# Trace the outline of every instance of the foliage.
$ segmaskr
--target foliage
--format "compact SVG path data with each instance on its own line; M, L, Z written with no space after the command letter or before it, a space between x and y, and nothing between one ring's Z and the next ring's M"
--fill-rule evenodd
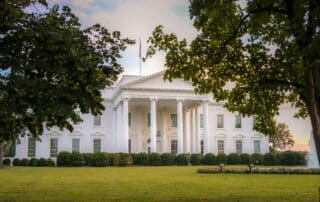
M93 161L91 162L91 166L100 167L107 166L109 165L108 158L106 153L96 152L98 153L94 153L93 156ZM81 166L80 164L79 166Z
M277 157L278 163L280 165L297 165L298 160L297 157L296 152L292 151L286 151L279 153Z
M264 165L276 165L276 154L274 153L265 153L263 159L264 157Z
M83 153L82 156L82 158L84 161L85 166L91 166L93 164L94 158L93 153Z
M70 166L82 166L82 155L78 152L72 152L69 157Z
M320 53L320 4L318 0L291 1L279 0L225 1L201 0L191 0L189 8L190 15L198 35L189 44L185 39L179 40L176 34L165 34L162 26L156 27L148 41L150 45L146 57L150 57L158 51L165 51L165 65L167 69L164 77L169 80L181 78L192 83L197 93L205 94L212 93L215 100L220 101L225 101L225 107L233 112L240 112L243 116L257 115L256 123L254 129L266 135L276 135L276 123L274 117L279 113L279 109L282 104L289 103L300 110L294 116L299 117L310 116L317 153L320 160ZM232 82L232 87L225 87Z
M176 159L177 165L188 165L189 161L189 155L187 154L177 154Z
M40 167L43 167L48 166L48 160L44 158L40 158L38 161L38 164L36 164Z
M202 154L191 154L190 157L190 161L191 165L200 165L202 162L202 158L203 158Z
M132 161L133 163L132 156L130 154L126 153L118 153L116 154L115 155L115 156L113 164L115 166L132 166Z
M13 166L20 166L20 159L17 158L13 159L13 163L12 161Z
M227 163L227 159L228 159L227 155L223 153L221 153L217 155L217 163L220 164L226 164Z
M253 153L250 157L250 163L255 163L253 164L259 165L264 164L264 158L262 157L264 157L262 154L258 153Z
M23 158L22 160L21 158L20 165L23 166L28 166L29 164L29 159L25 158Z
M250 163L250 155L246 153L242 153L241 155L240 153L240 163L242 164L246 164L246 165Z
M203 156L203 161L202 159L203 164L208 165L215 165L217 164L216 160L216 156L212 153L208 153Z
M148 158L147 162L148 160L148 165L156 166L161 165L161 158L159 153L150 153L149 155L148 153L148 157L147 160Z
M133 164L136 165L147 165L148 161L148 154L146 153L137 153L139 154L134 154L133 157Z
M36 158L31 158L29 161L28 166L37 167L38 165L38 159Z
M51 166L55 166L55 161L53 159L49 158L47 160L48 166L53 167Z
M176 163L176 155L171 153L162 153L161 156L161 165L175 165Z
M227 158L227 164L231 165L235 165L240 164L240 163L241 162L240 155L236 153L230 153Z
M5 165L10 166L11 164L11 160L7 158L3 160L3 165Z
M269 141L271 149L274 150L285 150L289 149L294 146L295 140L294 141L293 136L291 133L286 123L279 123L277 126L277 131L275 135L269 137Z
M57 166L70 166L70 152L66 151L62 151L58 153L57 158Z

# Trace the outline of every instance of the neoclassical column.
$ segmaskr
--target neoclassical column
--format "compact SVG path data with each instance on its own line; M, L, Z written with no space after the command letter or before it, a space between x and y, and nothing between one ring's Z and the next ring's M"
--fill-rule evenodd
M200 153L201 147L200 130L200 111L198 106L196 106L195 109L195 151L196 153Z
M209 143L209 127L208 123L209 124L208 107L208 102L206 99L203 103L203 122L204 126L203 130L204 142L204 152L205 154L208 153Z
M151 98L150 115L150 148L151 152L156 152L156 132L157 134L156 127L157 129L156 122L156 101L158 101L154 98Z
M112 141L113 139L112 150L114 152L116 152L116 140L117 134L116 136L117 132L117 107L114 107L113 110L113 128Z
M122 113L122 131L123 129L121 136L121 148L120 152L128 153L128 144L129 134L128 117L129 110L128 107L128 98L124 98L123 100Z
M122 132L121 127L122 129L121 124L122 124L121 121L122 119L121 118L122 104L119 102L117 106L117 122L116 137L116 142L115 149L116 147L116 152L119 152L120 151L121 139L121 134Z
M191 153L196 153L195 142L195 108L191 108L191 133L190 132L191 138Z
M190 111L189 109L185 109L184 112L184 153L190 153Z
M182 100L178 99L177 102L177 153L183 153L183 117L182 104Z

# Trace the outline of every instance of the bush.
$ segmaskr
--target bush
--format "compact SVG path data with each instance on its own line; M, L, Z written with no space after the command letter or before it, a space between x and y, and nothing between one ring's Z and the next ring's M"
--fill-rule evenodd
M132 164L132 156L130 154L126 153L118 153L113 157L115 157L114 160L113 164L116 166L131 166Z
M240 153L240 163L242 164L246 164L246 165L250 163L250 155L246 153L242 153L241 155Z
M10 166L11 164L11 160L7 158L3 160L3 165L5 165Z
M203 158L202 154L191 154L190 159L190 163L193 165L200 165L202 162L202 158Z
M220 164L226 164L227 162L227 155L223 153L221 153L217 155L217 163Z
M77 166L82 166L82 155L78 152L72 152L69 157L70 166L79 167Z
M20 163L21 166L28 166L29 164L29 159L25 158L21 160Z
M47 165L51 167L55 166L55 161L53 159L49 158L47 160Z
M147 165L148 161L148 154L146 153L137 153L139 154L134 154L133 157L133 164L136 165Z
M176 157L177 166L178 165L188 165L189 161L189 157L188 154L178 154Z
M57 156L57 166L70 166L70 152L66 151L61 151L63 152L59 152Z
M156 153L152 153L148 154L148 165L157 166L161 164L161 161L160 154Z
M297 163L297 157L296 152L290 151L286 151L279 153L277 157L278 163L281 165L296 165Z
M240 155L236 153L230 153L227 158L227 164L233 165L237 165L241 163Z
M36 158L31 158L29 161L29 162L28 166L37 167L38 165L38 159Z
M107 166L109 165L107 155L106 153L102 153L98 152L99 153L94 153L93 156L93 161L91 162L91 166L100 167Z
M253 153L250 158L250 163L254 163L256 165L260 165L264 163L263 155L259 153Z
M92 153L83 153L82 156L83 162L84 160L84 165L87 166L92 166L92 165L94 162L94 154Z
M296 156L296 165L307 165L306 156L307 158L307 152L295 152Z
M20 166L20 159L17 158L13 159L13 163L12 161L13 166Z
M47 159L43 158L40 158L38 161L38 165L39 167L43 167L48 166L48 162Z
M203 164L208 165L215 165L217 164L216 157L213 153L208 153L204 155L203 158Z
M167 153L162 153L161 156L161 165L175 165L176 163L176 156L175 154Z
M264 165L275 165L276 163L276 154L272 153L267 153L265 154L264 155Z

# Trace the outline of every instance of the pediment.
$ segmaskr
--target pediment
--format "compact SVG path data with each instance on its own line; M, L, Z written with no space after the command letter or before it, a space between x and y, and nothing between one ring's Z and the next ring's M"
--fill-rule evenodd
M149 75L151 76L146 76L134 81L126 83L122 88L129 89L149 89L170 90L179 90L190 91L194 91L194 88L190 82L185 81L181 79L175 79L171 82L163 79L163 75L164 71Z
M105 134L99 131L97 131L93 133L92 132L91 136L105 136Z
M61 134L62 133L57 131L53 130L55 131L51 131L46 135L51 136L60 136Z

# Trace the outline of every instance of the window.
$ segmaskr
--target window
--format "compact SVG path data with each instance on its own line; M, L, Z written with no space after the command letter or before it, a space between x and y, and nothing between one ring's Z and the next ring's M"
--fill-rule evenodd
M222 114L218 114L220 115L217 115L217 128L224 128L224 118Z
M254 140L254 153L260 153L261 151L260 144L260 140Z
M78 138L73 138L72 141L72 152L80 152L80 139Z
M50 141L50 157L57 157L58 149L58 139L56 138L51 138Z
M131 113L128 113L128 125L131 126Z
M171 140L171 152L172 154L176 154L177 152L177 140Z
M200 114L200 128L204 128L204 118L203 114Z
M94 139L94 146L93 144L94 148L94 153L101 152L101 139Z
M221 152L223 155L224 151L224 140L218 140L218 151L219 155Z
M171 114L171 127L177 127L177 114Z
M255 114L253 117L253 129L255 127L257 120L257 116Z
M148 113L147 116L147 122L149 128L150 126L151 120L150 113Z
M8 149L7 149L4 155L4 157L14 157L16 153L16 143L14 142L11 144L10 145Z
M29 138L28 141L28 157L35 157L36 151L36 140L33 138Z
M235 115L235 128L241 128L242 127L241 124L241 116L239 115Z
M128 142L128 152L131 153L131 139L129 139Z
M152 153L151 152L151 147L148 147L148 154Z
M200 144L201 148L200 147L201 151L201 154L205 153L204 152L204 141L202 139L200 143L201 145Z
M242 152L242 140L236 140L236 152L237 154L241 154Z
M95 116L94 117L94 126L101 126L101 115L97 115Z

